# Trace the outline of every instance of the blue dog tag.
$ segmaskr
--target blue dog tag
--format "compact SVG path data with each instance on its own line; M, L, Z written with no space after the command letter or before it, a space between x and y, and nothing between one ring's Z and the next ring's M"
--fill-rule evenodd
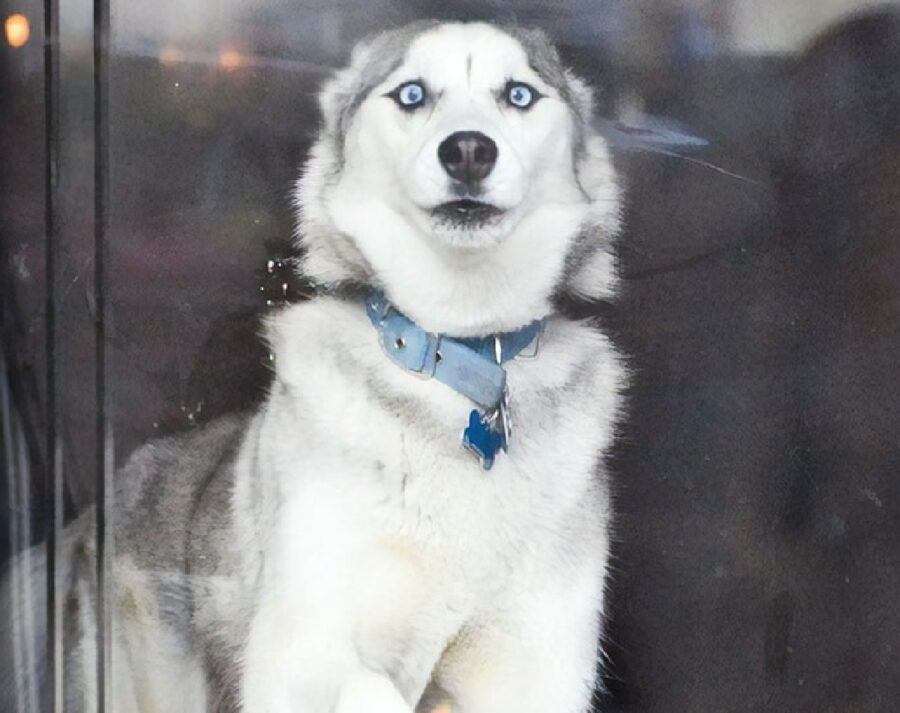
M500 449L505 447L504 433L494 430L491 418L481 414L476 410L472 410L469 417L469 423L463 434L463 445L479 457L485 470L489 470L492 466L496 455Z

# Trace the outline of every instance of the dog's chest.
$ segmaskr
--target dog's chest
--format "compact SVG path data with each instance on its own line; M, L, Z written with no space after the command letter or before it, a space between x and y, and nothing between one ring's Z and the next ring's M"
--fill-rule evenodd
M550 327L538 359L508 364L514 428L508 453L501 453L489 472L460 443L473 404L442 383L420 379L400 369L382 353L375 333L360 310L336 303L323 310L298 313L274 331L278 380L266 409L265 448L281 484L279 524L293 563L302 561L304 551L327 544L335 554L336 564L353 570L342 586L349 588L358 623L360 645L373 651L395 651L400 659L409 657L399 650L438 628L442 637L450 636L466 620L537 576L566 576L559 563L576 562L575 547L591 548L592 521L601 521L604 493L594 479L598 453L609 438L618 400L619 369L608 346L574 327ZM609 360L608 374L597 365Z

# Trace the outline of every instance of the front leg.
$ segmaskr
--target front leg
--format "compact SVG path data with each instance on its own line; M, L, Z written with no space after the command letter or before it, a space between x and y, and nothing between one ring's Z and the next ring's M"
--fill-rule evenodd
M311 618L299 624L270 604L262 607L253 621L245 654L241 689L242 711L257 713L413 713L389 677L366 668L360 661L348 631L336 620L328 621L329 614L323 610L317 620Z
M390 678L374 668L380 664L363 661L358 646L359 627L371 607L370 597L374 579L367 565L373 561L373 536L358 502L350 501L344 495L324 487L287 501L281 508L281 519L268 542L257 588L258 594L243 653L240 691L241 711L254 713L413 713Z
M602 613L602 579L596 566L577 583L556 575L536 589L514 596L503 605L503 613L464 632L439 665L435 681L451 696L453 713L494 713L514 710L520 713L584 713L589 710L596 677L599 624Z

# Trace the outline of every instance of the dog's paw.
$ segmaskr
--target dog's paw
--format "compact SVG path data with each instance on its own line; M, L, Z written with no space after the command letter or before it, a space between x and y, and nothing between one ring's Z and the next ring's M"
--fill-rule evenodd
M334 713L413 713L411 709L394 685L388 678L370 671L360 671L352 676L342 687L336 708Z

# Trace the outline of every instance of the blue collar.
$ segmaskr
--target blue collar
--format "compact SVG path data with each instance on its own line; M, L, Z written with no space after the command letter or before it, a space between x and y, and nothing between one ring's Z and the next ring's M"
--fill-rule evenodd
M484 409L493 410L499 408L506 389L506 373L502 364L514 358L533 342L542 329L543 321L535 321L514 332L503 333L482 338L453 338L427 332L389 304L381 292L372 292L366 300L366 308L370 319L377 330L384 350L394 363L407 371L434 378L470 399Z
M366 299L366 310L379 335L384 351L395 364L409 372L438 380L476 403L482 410L472 410L462 438L463 445L480 459L485 471L490 469L498 452L508 450L512 424L506 385L506 372L502 365L522 353L525 348L534 342L541 334L543 321L535 321L514 332L491 335L484 338L453 338L427 332L390 305L382 293L373 291Z

